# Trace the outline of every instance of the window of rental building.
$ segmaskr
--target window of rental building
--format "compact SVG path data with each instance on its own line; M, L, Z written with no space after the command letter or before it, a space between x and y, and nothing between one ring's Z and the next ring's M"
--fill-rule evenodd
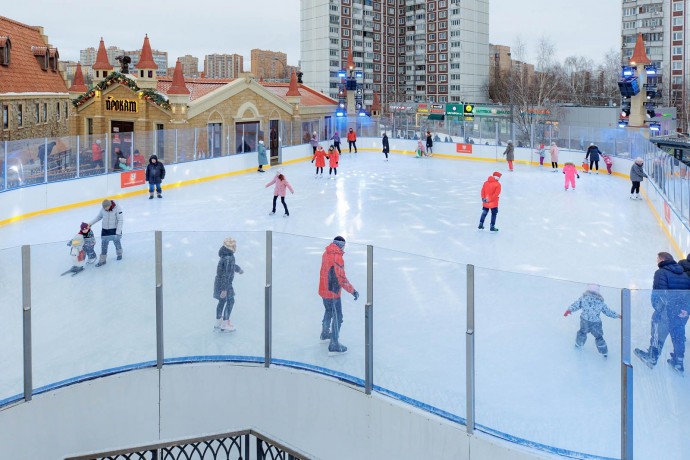
M682 26L683 24L684 18L681 16L677 16L672 19L672 22L673 26Z
M683 40L683 31L675 31L677 32L673 32L673 39L674 41Z
M673 3L673 11L682 11L684 6L684 2L675 2L677 3Z
M35 103L34 109L35 113L35 118L34 120L35 124L39 124L40 122L40 105L39 103Z
M17 107L17 125L20 129L23 125L23 106L22 104L18 104Z
M672 49L672 54L675 55L682 55L682 46L673 46Z
M61 116L60 105L59 101L57 104L56 102L56 119L59 120L60 120Z
M259 128L259 122L241 122L236 124L236 134L235 138L237 146L236 153L242 153L257 151Z
M2 105L2 125L3 129L8 129L9 127L9 107L6 105Z
M47 122L47 103L43 103L43 107L41 121L42 122L44 123Z

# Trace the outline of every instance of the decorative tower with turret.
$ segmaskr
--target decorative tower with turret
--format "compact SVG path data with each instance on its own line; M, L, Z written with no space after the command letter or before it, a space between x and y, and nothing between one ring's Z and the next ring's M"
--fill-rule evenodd
M167 93L173 114L173 123L186 123L186 111L190 98L190 92L186 85L183 73L181 61L177 60L171 85L167 92Z
M107 54L103 38L101 37L96 59L95 63L91 66L94 72L94 83L98 83L104 80L113 70L113 66L109 63Z
M136 72L134 72L137 78L137 85L143 89L155 89L157 85L157 64L154 62L151 47L149 41L148 35L146 35L144 41L139 60L136 64Z
M648 82L648 74L646 65L652 63L646 53L641 33L638 34L636 43L633 54L630 60L630 64L634 69L635 75L638 79L638 85L641 89L645 88ZM630 97L630 108L629 127L644 127L647 113L645 105L647 101L646 91L643 90Z

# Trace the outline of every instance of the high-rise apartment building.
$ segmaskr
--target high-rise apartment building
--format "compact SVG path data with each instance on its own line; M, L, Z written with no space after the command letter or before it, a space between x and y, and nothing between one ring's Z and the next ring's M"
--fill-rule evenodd
M284 53L258 49L251 49L251 63L250 61L251 73L258 78L268 81L289 81L290 75L290 69L287 63L287 55Z
M199 76L199 60L197 57L190 55L185 55L178 58L181 64L184 77L194 78Z
M688 16L686 12L690 4L689 0L622 0L622 64L627 65L633 53L638 33L641 33L647 55L657 68L657 89L662 96L659 104L676 106L679 124L683 130L687 130L687 106L689 80L686 76L689 69L687 63L690 50L684 33L688 27Z
M371 107L374 92L378 93L383 106L396 102L408 101L427 102L482 102L487 100L485 88L489 72L488 0L362 0L301 0L301 66L304 83L336 99L341 81L337 72L346 66L349 52L353 52L354 67L363 70L364 104Z
M244 72L243 60L243 56L236 54L212 54L210 55L206 55L204 61L204 73L206 78L237 78L240 73Z

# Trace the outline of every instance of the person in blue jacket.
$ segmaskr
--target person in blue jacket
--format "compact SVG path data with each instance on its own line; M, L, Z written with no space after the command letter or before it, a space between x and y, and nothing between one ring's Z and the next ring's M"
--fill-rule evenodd
M154 186L156 190L158 199L162 197L161 181L165 178L165 168L162 162L159 161L157 155L151 155L145 173L145 178L148 183L149 181L149 199L153 199Z
M596 168L596 174L598 174L600 156L602 153L597 146L593 143L591 143L586 152L585 160L589 159L589 169L588 173L593 173L593 167Z
M679 264L675 262L671 254L664 252L659 252L657 258L658 270L654 273L653 289L651 300L654 311L652 317L650 345L647 351L636 348L633 353L652 369L657 362L666 339L670 334L674 350L667 361L679 374L684 372L683 362L685 349L685 326L688 320L688 313L690 302L690 278Z

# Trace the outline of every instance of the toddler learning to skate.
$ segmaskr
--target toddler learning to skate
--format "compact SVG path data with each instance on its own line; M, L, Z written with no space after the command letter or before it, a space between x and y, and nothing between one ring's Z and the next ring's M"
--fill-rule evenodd
M68 270L61 274L64 275L71 272L73 276L80 272L84 270L84 266L86 255L84 248L84 237L79 233L73 237L67 244L70 248L70 255L72 259L72 267Z
M565 190L567 191L569 188L571 185L574 191L575 189L575 180L576 176L579 180L580 177L575 166L572 162L566 162L563 168L563 173L565 176Z
M603 157L604 162L606 166L608 174L611 175L612 173L612 167L613 161L610 155L608 155L604 154Z
M602 313L612 318L621 318L621 316L609 308L605 303L603 298L599 292L599 285L595 284L589 284L585 292L565 311L564 316L567 316L576 311L582 309L580 320L580 328L576 335L576 347L581 348L585 343L587 338L587 334L590 333L595 337L595 341L598 351L606 358L608 353L607 345L603 337L603 329L600 314Z

